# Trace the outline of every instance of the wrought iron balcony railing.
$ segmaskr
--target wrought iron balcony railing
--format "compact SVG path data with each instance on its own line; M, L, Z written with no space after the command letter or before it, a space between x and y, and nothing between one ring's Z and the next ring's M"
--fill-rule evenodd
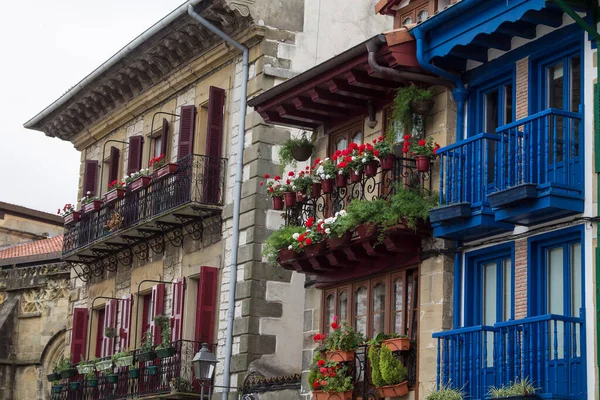
M84 213L79 221L66 225L63 246L63 257L67 257L85 248L151 222L159 221L156 225L160 226L175 222L183 224L188 222L190 214L202 217L219 213L224 203L224 190L227 159L210 157L201 155L190 155L177 162L177 168L175 172L162 177L153 174L151 182L146 186L134 191L128 186L125 197L109 202L104 202L99 210ZM160 221L165 217L173 216L172 221Z

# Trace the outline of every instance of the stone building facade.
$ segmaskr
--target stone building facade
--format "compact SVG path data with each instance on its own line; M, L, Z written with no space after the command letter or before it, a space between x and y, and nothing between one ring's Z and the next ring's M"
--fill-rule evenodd
M22 243L34 240L38 240L61 234L63 229L63 220L57 215L3 202L0 202L0 249Z

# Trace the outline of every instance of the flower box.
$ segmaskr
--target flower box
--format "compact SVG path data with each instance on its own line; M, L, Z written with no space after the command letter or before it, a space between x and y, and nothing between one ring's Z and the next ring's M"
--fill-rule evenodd
M70 378L76 375L77 370L74 368L70 368L63 370L60 374L61 378L65 379Z
M149 176L140 176L140 177L132 181L130 185L131 185L131 191L134 192L140 190L140 189L149 185L153 177Z
M103 202L102 200L94 200L90 202L83 205L83 214L88 213L94 211L100 210L101 206L102 206Z
M133 356L125 356L119 358L114 361L116 367L127 367L132 365L133 363Z
M124 198L126 193L126 190L122 188L116 188L106 193L104 197L104 201L106 202L110 202L115 201L115 200Z
M177 170L178 164L174 163L168 163L166 164L155 171L157 178L159 178L175 173Z
M155 376L153 375L157 375L158 371L158 366L155 366L154 365L146 367L146 369L148 373L148 375Z
M116 384L118 381L119 374L108 374L107 377L108 383L112 384Z
M417 171L422 173L429 172L430 168L431 158L427 156L421 155L416 155L415 158L417 167Z
M304 248L306 256L310 257L318 255L323 253L326 249L326 244L323 240L323 242L320 242L312 244Z
M314 182L311 187L310 197L314 199L320 197L322 188L321 182Z
M77 370L79 374L84 375L94 371L94 365L92 364L82 364L84 365L79 365L77 366Z
M47 375L47 378L48 382L52 382L60 379L60 374L58 373L54 373L54 372L52 373Z
M287 249L280 249L279 252L279 262L281 263L285 263L290 261L298 257L298 253L296 251Z
M381 398L388 398L405 396L408 392L408 382L406 381L399 384L379 387L376 388Z
M361 181L362 177L362 171L357 171L353 169L351 169L349 175L351 184L352 183L356 183Z
M130 378L135 379L139 378L140 373L140 369L138 368L130 368L128 372Z
M338 392L313 391L313 400L353 400L352 391Z
M80 381L74 381L70 382L70 387L71 391L76 391L80 389L81 383Z
M52 392L53 394L57 394L61 393L62 389L62 385L58 384L60 385L53 385L52 388Z
M336 238L331 237L327 240L330 249L335 250L342 248L348 245L350 242L352 238L352 232L346 232L342 237Z
M97 378L87 379L88 385L86 386L91 387L97 387L98 385L98 380Z
M153 350L145 352L140 352L136 357L136 362L145 362L153 360L156 358L156 354Z
M353 351L343 351L340 350L336 351L330 351L326 352L326 361L342 362L346 362L353 361L355 357L355 352Z
M96 370L100 372L100 371L104 371L112 368L113 367L111 358L107 360L102 360L97 362L96 365Z
M362 224L356 227L356 231L361 239L369 239L377 235L379 228L377 225L371 224Z
M74 222L78 222L79 221L81 217L81 213L76 211L74 211L64 216L64 224L66 225Z
M347 176L343 174L340 174L336 175L335 183L338 188L345 188L347 185Z
M283 195L286 207L292 207L295 205L296 201L296 196L294 192L285 192Z
M157 358L161 359L170 357L174 356L177 352L176 348L171 346L167 347L161 348L160 349L156 349L156 354Z
M395 338L391 339L385 340L382 342L382 346L386 346L387 347L393 352L398 351L406 351L410 349L410 339L406 338Z
M297 203L301 203L305 201L306 197L307 197L305 192L297 191L296 194L296 201Z

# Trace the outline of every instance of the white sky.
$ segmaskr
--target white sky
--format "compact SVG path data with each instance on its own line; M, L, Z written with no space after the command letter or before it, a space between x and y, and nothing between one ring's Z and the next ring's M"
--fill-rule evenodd
M24 129L21 125L51 103L130 41L179 5L184 0L104 0L100 1L80 0L30 0L26 1L3 1L0 8L0 201L7 202L54 213L66 203L76 201L80 156L70 142L47 137L41 132Z

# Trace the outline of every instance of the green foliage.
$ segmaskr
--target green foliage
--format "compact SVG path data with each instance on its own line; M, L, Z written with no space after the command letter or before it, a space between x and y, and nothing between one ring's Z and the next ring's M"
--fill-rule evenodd
M171 317L164 315L157 315L154 319L155 324L161 327L161 344L156 348L159 349L166 348L170 346L171 332Z
M264 243L262 254L267 260L267 262L273 265L277 265L278 250L282 249L286 249L297 243L297 240L292 237L296 233L300 234L305 232L306 228L297 226L284 226L272 233Z
M371 368L371 377L373 384L377 387L385 386L385 382L381 375L380 368L380 364L379 347L375 346L370 346L368 356L370 362Z
M386 385L395 385L403 382L407 380L407 372L406 368L398 359L394 357L391 350L388 347L384 346L380 348L379 355L379 369L383 380L385 381Z
M522 396L535 394L537 388L533 384L532 380L528 377L511 383L510 385L506 386L497 387L491 386L488 391L488 397L493 398L499 398L517 396Z
M368 345L373 346L381 346L382 342L386 340L398 338L406 338L409 336L405 335L400 335L394 332L395 333L389 334L385 334L381 332L376 335L376 337L366 342Z
M356 227L356 221L349 216L345 210L339 212L332 218L325 219L324 227L328 236L334 238L340 238L346 233L355 229Z
M314 357L309 374L307 379L310 386L313 390L320 390L330 392L344 392L354 389L352 378L349 374L349 370L348 366L342 363L324 360L320 352L317 352Z
M126 357L131 356L131 352L127 350L123 351L122 351L115 353L112 357L113 364L118 359Z
M279 156L280 162L282 166L283 171L287 165L292 166L294 169L297 165L297 161L293 158L292 154L292 150L298 147L302 147L309 146L314 149L314 145L312 140L307 137L307 133L303 132L299 137L289 139L281 145L279 152Z
M418 190L412 189L407 189L403 187L398 187L396 193L391 197L390 201L391 215L397 216L396 220L401 219L405 221L410 228L415 229L416 225L419 220L426 220L429 216L429 210L439 205L438 197L435 193L428 195Z
M388 227L398 223L398 215L393 213L391 208L384 199L376 199L374 200L354 200L348 205L347 210L351 223L355 226L362 224L369 224L380 225L383 227Z
M409 86L398 88L395 96L393 110L392 118L394 121L398 121L403 125L404 131L408 133L412 132L414 123L414 114L411 108L413 101L418 100L426 100L431 99L432 93L428 90L419 88L413 84ZM386 135L392 137L394 133Z
M440 389L431 392L426 396L426 400L464 400L464 392L460 389L452 388L448 383L447 385L441 386Z
M144 335L143 338L140 350L142 352L148 352L153 350L154 343L153 342L153 334L150 328L148 328L148 329Z
M311 388L314 387L314 384L318 377L319 371L320 366L318 365L320 361L325 362L323 355L320 351L317 351L314 356L312 362L310 370L308 375L307 380Z
M194 389L190 381L184 378L180 377L175 377L177 378L172 378L170 382L170 387L173 392L188 393L193 393Z
M364 341L362 334L356 331L343 320L339 325L334 321L335 326L337 326L325 339L324 345L327 351L355 351Z
M60 359L56 364L54 368L54 372L56 373L60 373L64 371L72 368L69 358L68 358L63 355Z

